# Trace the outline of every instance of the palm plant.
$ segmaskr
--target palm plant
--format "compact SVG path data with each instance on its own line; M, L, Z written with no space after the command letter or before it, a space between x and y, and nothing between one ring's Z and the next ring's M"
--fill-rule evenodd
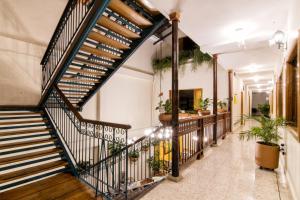
M240 135L240 139L243 140L248 140L252 138L257 138L261 140L261 143L272 146L277 145L279 140L281 139L281 137L278 130L279 128L280 127L285 125L285 120L281 118L277 118L273 119L263 116L258 116L260 117L251 117L260 123L260 126L252 127L250 130L241 132Z

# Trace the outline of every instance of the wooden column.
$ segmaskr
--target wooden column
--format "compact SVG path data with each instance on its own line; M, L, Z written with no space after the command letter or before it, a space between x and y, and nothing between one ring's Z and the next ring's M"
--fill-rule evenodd
M218 118L217 113L217 90L218 92L217 85L217 54L214 54L213 57L213 110L214 118L213 135L213 145L216 145L217 143L217 125L218 127L217 121L218 123L217 116Z
M232 104L233 100L232 89L232 84L233 72L234 71L230 70L228 72L228 99L229 97L228 104L228 110L230 113L230 132L232 132Z
M179 149L178 134L179 136L178 129L179 122L178 117L179 98L178 91L178 62L179 58L178 37L178 31L179 13L175 12L170 14L170 19L172 22L172 126L173 130L172 139L172 177L176 178L179 177Z

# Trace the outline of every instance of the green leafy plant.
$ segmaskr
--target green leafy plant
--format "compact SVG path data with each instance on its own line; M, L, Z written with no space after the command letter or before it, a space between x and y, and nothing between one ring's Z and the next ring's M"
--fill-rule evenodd
M161 100L156 108L156 110L158 110L163 109L164 111L164 113L169 114L173 113L172 112L172 104L170 100L168 99L164 102Z
M211 63L212 59L212 58L209 54L205 53L203 53L200 49L200 47L198 47L193 50L184 50L179 52L179 66L181 67L188 63L190 61L192 62L193 66L192 70L196 70L196 68L200 66L203 62ZM167 57L160 59L154 59L152 62L153 69L154 73L167 71L167 70L171 68L171 62L172 64L171 56L167 56Z
M141 148L142 151L148 151L150 146L149 143L146 143L142 145Z
M278 141L282 138L279 134L278 128L282 126L285 126L285 120L281 118L277 118L273 119L263 116L259 116L261 117L252 117L252 119L254 119L260 123L260 126L252 127L250 130L241 132L240 135L240 139L243 140L248 140L252 138L259 138L257 139L261 140L261 143L268 145L277 145Z
M200 109L203 110L207 110L209 106L210 104L211 106L211 100L208 98L204 98L206 99L201 98L199 104Z
M128 152L128 157L133 158L139 158L139 151L135 149L132 150Z
M159 173L160 170L165 168L165 166L163 160L160 160L159 157L159 153L157 150L154 154L154 156L150 157L148 160L149 165L150 167L154 172L155 173Z
M81 161L77 163L77 171L79 174L83 174L85 171L86 173L86 171L91 165L92 164L88 161Z
M217 102L217 106L221 109L223 109L227 107L227 103L224 101L220 100Z
M270 105L268 104L258 104L258 109L262 115L266 116L264 117L269 117L270 111Z
M108 145L108 149L110 153L110 155L116 155L121 152L122 148L126 146L125 145L119 142L114 142L116 143L112 143Z

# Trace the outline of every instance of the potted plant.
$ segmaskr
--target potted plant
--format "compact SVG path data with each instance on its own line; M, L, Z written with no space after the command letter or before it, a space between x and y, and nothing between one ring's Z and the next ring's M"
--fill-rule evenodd
M255 154L255 158L256 164L262 168L273 169L271 170L278 168L279 154L280 148L278 142L281 138L278 131L278 128L285 125L285 121L280 118L271 119L265 116L261 116L255 119L260 123L260 126L252 127L250 130L241 132L240 137L241 140L253 138L257 138L259 139L256 143Z
M116 155L121 152L122 148L126 146L125 145L119 142L114 142L116 143L110 143L108 146L108 148L110 155Z
M147 152L148 151L150 146L149 143L146 143L141 146L141 151Z
M153 156L148 159L149 166L153 171L154 175L157 176L162 175L161 170L164 169L164 163L163 161L159 159L159 153L160 152L156 151Z
M218 108L218 112L222 113L227 112L228 108L227 110L227 103L224 101L219 100L217 103Z
M264 117L269 117L270 111L270 105L266 103L267 104L258 104L258 109L262 115L266 116Z
M139 156L139 151L135 149L132 150L128 152L128 156L131 162L136 162L138 160Z
M207 110L209 105L211 104L211 102L209 98L204 98L206 99L201 98L200 101L199 105L200 109L201 116L202 115L208 115L210 114L210 110Z
M170 125L172 118L172 105L170 100L168 98L165 102L161 101L159 103L157 107L156 106L156 110L160 110L159 121L164 125Z

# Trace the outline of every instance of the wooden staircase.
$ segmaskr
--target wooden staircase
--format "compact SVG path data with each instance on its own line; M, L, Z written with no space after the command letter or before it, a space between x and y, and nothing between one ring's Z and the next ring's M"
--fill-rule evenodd
M42 179L46 177L64 172L71 172L61 144L49 122L42 111L10 110L8 111L0 111L0 192L2 192L26 184Z
M144 41L153 34L153 33L160 25L165 18L157 12L149 12L145 6L137 1L110 0L108 5L80 47L78 51L71 60L70 64L64 71L60 77L57 84L71 103L76 107L82 107L111 76Z

